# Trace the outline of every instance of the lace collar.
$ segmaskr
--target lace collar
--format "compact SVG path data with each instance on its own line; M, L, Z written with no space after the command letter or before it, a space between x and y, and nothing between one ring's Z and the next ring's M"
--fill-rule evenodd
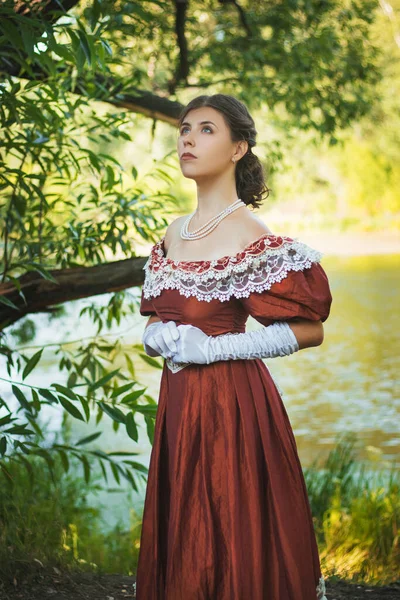
M159 296L164 289L176 289L185 297L193 296L200 300L209 302L214 299L228 301L232 296L236 298L247 297L254 291L263 291L269 289L274 282L280 281L292 270L302 270L311 266L312 262L319 262L323 254L295 238L265 233L236 254L210 260L178 261L166 257L164 253L165 236L153 245L149 257L144 266L145 274L143 293L146 299Z

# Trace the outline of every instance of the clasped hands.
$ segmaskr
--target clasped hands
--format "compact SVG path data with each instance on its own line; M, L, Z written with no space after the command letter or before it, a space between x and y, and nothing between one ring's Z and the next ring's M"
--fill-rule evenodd
M148 325L145 330L142 341L147 354L151 356L156 356L160 355L171 360L175 363L186 363L209 364L208 348L212 337L207 335L201 329L189 324L182 324L177 326L175 321L171 320L164 323L160 321Z
M297 338L288 323L284 321L277 321L270 325L261 327L259 330L240 333L230 333L213 336L206 335L201 329L189 324L182 324L178 326L172 320L165 323L160 321L147 326L142 339L146 353L150 356L162 356L170 360L174 363L185 363L208 364L222 360L229 360L263 358L270 358L292 354L300 349Z

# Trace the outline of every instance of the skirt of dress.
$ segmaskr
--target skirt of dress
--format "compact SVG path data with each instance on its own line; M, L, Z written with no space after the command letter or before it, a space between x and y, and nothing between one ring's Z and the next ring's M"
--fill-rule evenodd
M261 359L217 362L209 365L190 365L173 374L164 363L146 493L136 583L137 600L325 600L325 583L321 574L318 551L307 492L293 431L279 391L265 363Z

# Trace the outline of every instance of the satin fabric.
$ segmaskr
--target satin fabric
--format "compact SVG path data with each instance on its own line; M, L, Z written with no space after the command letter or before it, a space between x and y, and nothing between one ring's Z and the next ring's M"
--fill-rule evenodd
M136 582L137 600L317 600L316 590L321 574L318 551L306 488L292 428L278 389L265 363L260 359L222 361L207 365L189 365L176 373L171 372L164 361L146 492ZM206 302L180 295L177 290L166 290L151 300L142 297L140 311L143 316L155 314L164 322L173 319L177 324L188 323L199 327L208 335L245 331L246 320L250 314L263 325L298 317L325 321L328 317L332 300L327 277L319 262L309 268L291 272L267 291L251 293L248 298Z

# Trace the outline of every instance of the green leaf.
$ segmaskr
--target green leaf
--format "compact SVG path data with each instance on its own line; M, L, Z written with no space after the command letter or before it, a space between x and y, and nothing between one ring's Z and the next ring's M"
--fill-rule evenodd
M3 457L6 452L7 446L7 439L4 435L0 440L0 453Z
M155 359L152 357L151 357L144 353L139 352L139 356L146 362L150 365L159 369L163 369L163 365Z
M96 404L101 407L103 411L107 414L115 421L126 424L125 423L126 419L125 415L121 410L114 406L105 403L105 402L100 401Z
M93 391L98 388L103 386L104 385L114 377L116 373L120 372L120 368L117 369L107 374L97 381L89 386L89 391Z
M110 452L109 451L108 456L135 456L142 453L138 452L134 452L122 451L113 451L115 452Z
M133 363L129 355L125 353L124 355L126 360L127 366L129 372L134 379L135 376L135 371Z
M92 441L96 439L101 435L102 435L102 432L96 432L86 437L82 438L78 441L76 442L75 446L83 445Z
M69 388L57 383L52 384L52 386L59 392L63 394L69 398L77 401L79 400L78 396L70 389Z
M135 407L135 411L154 418L156 416L157 408L157 404L144 405L140 405L138 403Z
M119 468L117 464L113 462L110 462L110 466L113 473L114 477L118 484L120 484Z
M4 433L9 433L23 435L32 435L36 432L25 428L28 426L25 424L23 425L16 425L10 428L5 430Z
M103 475L104 479L108 484L108 478L106 469L104 464L102 460L100 459L99 458L99 462Z
M26 415L26 417L32 427L40 438L45 439L45 437L38 423L32 415Z
M46 389L41 388L40 390L39 388L39 394L46 399L52 403L56 404L58 401L57 397L50 391Z
M25 397L23 393L18 387L13 384L12 385L12 390L15 396L23 408L31 412L32 408L29 402Z
M139 389L123 397L120 402L123 404L128 404L128 405L132 404L136 404L137 399L146 391L147 387L145 388Z
M36 390L32 388L31 390L32 398L32 405L34 409L37 413L41 409L41 405L40 401L39 396Z
M84 54L89 65L91 65L92 57L90 45L90 41L88 37L85 33L85 32L81 30L77 30L77 32L76 32L79 37L82 50Z
M134 468L134 469L144 473L144 474L148 474L148 467L136 461L129 460L125 460L124 463L127 464L128 464Z
M18 419L14 418L13 418L11 414L8 414L0 419L0 426L7 424Z
M136 443L138 440L138 433L137 426L134 419L134 414L131 412L129 412L126 417L126 430L130 438L134 440Z
M40 359L43 351L43 347L31 357L25 366L25 367L22 374L23 381L26 377L33 369L36 366Z
M90 418L90 408L89 403L84 397L80 397L80 401L85 414L86 420L86 422L89 422Z
M153 445L154 439L154 419L151 418L147 416L145 416L145 422L146 422L148 438L149 438L151 444Z
M86 456L84 455L79 455L78 457L81 462L82 462L83 466L85 482L89 484L90 478L91 468L88 460Z
M115 398L133 387L135 384L135 382L131 382L129 383L118 387L114 389L111 395L112 400L114 398Z
M68 472L69 470L69 461L67 453L63 450L58 448L55 450L59 453L62 464L65 472Z
M138 491L138 489L132 473L131 471L127 469L124 473L125 478L129 481L132 487L135 491Z
M65 398L61 396L59 396L59 401L68 413L72 415L73 417L83 421L85 421L84 417L76 407L75 405Z
M0 296L0 303L2 303L7 306L11 308L13 308L19 311L20 311L20 308L17 306L10 300L3 296Z
M48 270L41 265L37 263L33 262L27 262L29 263L24 263L23 266L29 271L37 271L43 278L52 282L58 285L59 285L59 283L51 274Z

